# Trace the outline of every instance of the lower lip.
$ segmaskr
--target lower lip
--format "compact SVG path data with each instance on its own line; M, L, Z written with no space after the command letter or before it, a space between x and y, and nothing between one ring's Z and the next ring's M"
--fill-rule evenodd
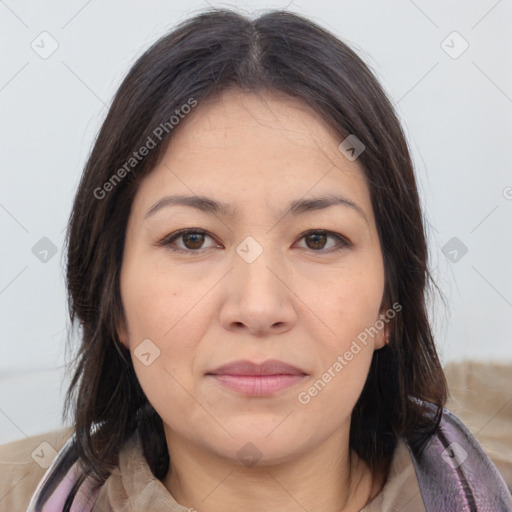
M294 385L306 376L301 374L260 375L229 375L223 374L221 375L210 375L217 381L226 387L241 393L252 396L268 396Z

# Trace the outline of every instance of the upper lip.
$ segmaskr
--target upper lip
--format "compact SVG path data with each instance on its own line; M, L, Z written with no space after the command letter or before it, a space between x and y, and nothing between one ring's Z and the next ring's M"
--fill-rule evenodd
M306 372L299 368L282 361L271 359L261 363L257 363L246 360L240 360L228 363L206 373L210 375L238 375L253 376L284 375L306 375Z

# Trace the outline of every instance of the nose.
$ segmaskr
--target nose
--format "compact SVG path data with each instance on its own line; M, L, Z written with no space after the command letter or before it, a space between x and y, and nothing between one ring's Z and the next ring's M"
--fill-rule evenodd
M254 335L261 336L283 333L293 328L297 320L297 313L294 302L295 296L289 283L286 274L273 258L267 257L265 250L253 263L248 263L236 255L234 267L227 276L228 282L225 291L226 295L220 313L220 321L224 328L229 331L244 332Z

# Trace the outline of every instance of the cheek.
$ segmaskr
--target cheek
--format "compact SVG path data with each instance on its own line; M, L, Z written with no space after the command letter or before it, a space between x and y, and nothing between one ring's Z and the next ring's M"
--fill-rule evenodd
M167 424L175 426L175 411L194 411L194 402L188 390L196 397L193 368L197 353L198 342L206 329L207 314L197 315L201 305L197 303L200 297L196 297L197 291L188 293L184 290L179 291L166 280L153 275L132 275L132 279L126 282L123 299L129 329L128 342L137 379L149 401Z
M347 281L334 292L322 297L324 320L330 331L328 335L318 337L313 349L320 362L314 376L305 388L301 389L302 394L298 397L300 404L306 404L311 415L317 415L324 418L327 425L339 424L349 417L363 389L368 373L374 351L373 340L370 330L378 318L381 295L380 287L375 288L371 283L363 286L361 280L355 279Z
M127 263L123 270L121 278L121 294L128 324L130 348L142 339L149 338L160 344L169 337L173 337L198 301L197 293L192 286L184 287L179 278L169 279L169 274L160 272L155 266L138 264L134 261Z
M121 291L128 329L127 343L132 355L135 368L142 384L153 387L153 382L165 382L171 386L169 372L184 384L190 380L198 343L207 331L211 316L205 300L201 300L205 293L201 286L190 286L177 273L175 278L169 279L168 273L163 274L154 266L137 265L134 259L124 269L121 282ZM151 368L147 367L138 360L144 342L158 356Z
M332 349L339 351L350 345L350 342L366 329L374 325L378 319L384 290L384 277L378 268L368 266L363 269L347 269L339 279L332 281L324 294L317 294L316 308L319 312L320 318L325 319L325 323L329 328L333 340Z

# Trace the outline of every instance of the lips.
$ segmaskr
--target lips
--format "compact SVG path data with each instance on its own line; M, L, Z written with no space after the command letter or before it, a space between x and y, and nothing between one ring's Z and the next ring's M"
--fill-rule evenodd
M258 397L266 397L275 395L280 391L295 385L305 377L307 373L298 367L276 360L268 360L262 363L256 363L249 361L236 361L222 366L207 373L206 376L212 379L224 388L247 396Z
M288 375L306 375L306 372L299 368L278 360L268 360L260 364L249 361L236 361L222 366L207 373L210 375L221 375L254 376Z

